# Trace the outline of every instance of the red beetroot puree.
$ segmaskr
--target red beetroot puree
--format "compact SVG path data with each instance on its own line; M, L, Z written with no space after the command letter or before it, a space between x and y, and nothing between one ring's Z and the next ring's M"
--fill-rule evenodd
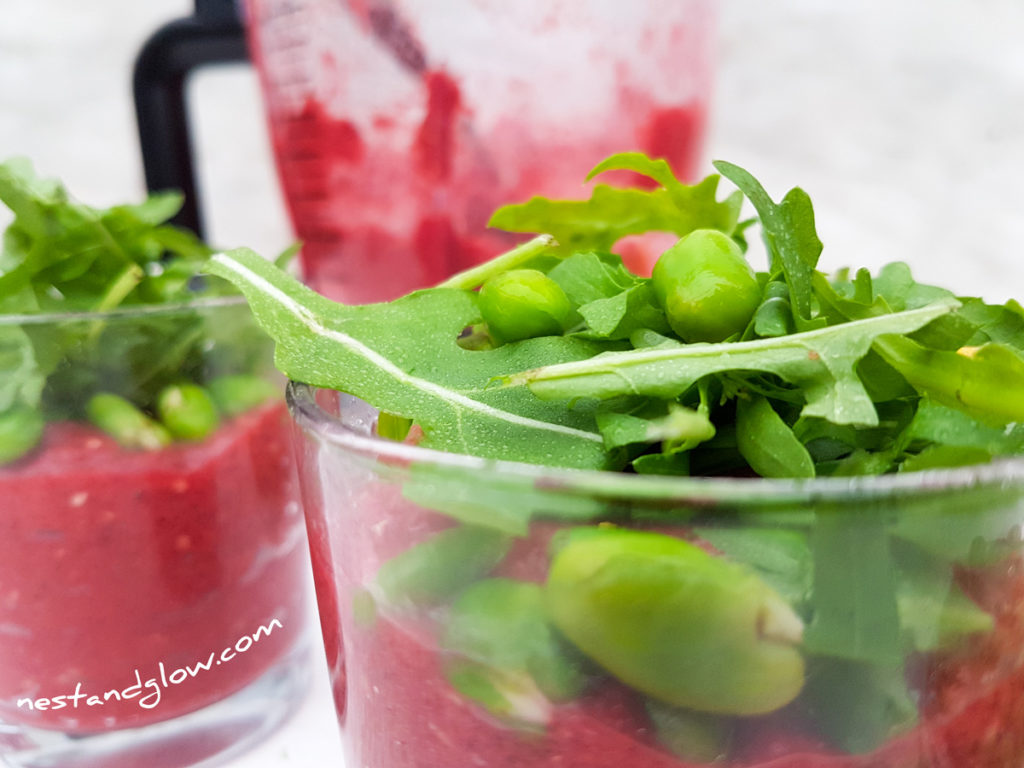
M353 565L353 573L336 574L326 542L327 530L312 526L314 569L331 593L341 595L340 605L321 599L321 617L329 657L348 660L332 666L335 695L351 761L381 768L437 768L445 766L560 768L692 768L696 765L673 757L657 744L640 696L611 680L595 684L578 701L558 706L543 734L519 731L503 726L449 685L431 631L420 624L379 616L372 622L351 620L350 579L370 564ZM996 630L968 642L958 650L934 654L920 661L922 713L920 725L866 755L839 754L825 746L792 708L738 723L732 758L724 764L736 768L1019 768L1024 750L1024 659L1019 649L1024 630L1024 566L1017 556L985 569L961 572L957 578L965 593L995 618ZM450 525L449 519L409 506L391 489L374 488L374 498L365 500L366 525L348 546L386 560L402 551L411 537L418 540ZM548 561L547 547L557 525L533 524L529 538L519 541L493 575L542 582ZM324 511L308 508L314 522Z
M531 196L574 197L580 193L580 180L602 157L627 147L667 159L682 179L695 179L699 172L707 106L699 95L684 103L661 104L624 86L596 132L575 136L560 130L552 136L534 136L529 116L517 116L486 133L474 116L474 105L465 98L457 75L430 61L414 30L390 8L350 3L388 60L417 82L417 96L396 113L361 115L357 106L340 115L314 91L296 106L291 95L279 104L274 65L283 66L274 44L264 39L261 25L274 23L273 13L263 2L250 1L250 47L269 95L269 121L279 175L294 230L303 243L302 259L306 281L323 294L351 303L386 300L435 283L512 246L518 238L486 228L489 217L501 205L524 201ZM659 250L633 242L621 246L627 264L642 275L648 273ZM328 54L319 66L324 75L342 67ZM631 174L617 174L620 182L647 185L651 182ZM532 138L528 146L508 141L511 133ZM345 77L373 77L372 63L368 73L345 72Z
M40 450L20 462L0 470L0 562L4 563L0 593L0 719L75 733L142 725L192 711L231 694L259 676L291 649L302 626L305 551L285 408L275 403L234 418L201 444L178 443L159 452L130 452L90 426L74 423L50 424ZM134 698L103 697L111 689L130 695L135 685Z
M521 202L535 194L557 197L579 196L580 180L604 153L606 147L556 147L557 163L541 150L529 157L502 158L500 142L467 150L465 132L456 130L463 109L457 82L445 72L424 73L426 112L408 153L394 151L390 161L368 155L364 138L350 119L331 116L321 103L310 99L300 112L275 118L272 123L280 175L296 234L303 242L302 259L307 281L319 290L351 302L385 300L438 282L455 272L481 262L514 244L517 239L485 227L490 213L503 204ZM651 109L637 129L639 150L668 160L683 179L696 177L705 119L703 104ZM456 174L454 166L464 152L474 153L487 152L491 161L514 167L516 183L504 187L485 171ZM628 267L647 275L659 251L630 242L620 247ZM383 216L380 202L366 191L370 178L392 178L402 183L391 188L390 212ZM620 181L647 187L650 182L630 174L620 174ZM475 136L474 145L486 140ZM414 220L404 220L415 210Z

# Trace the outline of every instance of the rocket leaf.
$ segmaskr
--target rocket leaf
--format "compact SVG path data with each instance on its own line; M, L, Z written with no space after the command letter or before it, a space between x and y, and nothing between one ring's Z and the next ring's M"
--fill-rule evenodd
M678 397L704 376L732 371L764 371L802 388L806 401L801 416L818 416L838 424L877 425L876 410L854 368L877 338L891 334L907 334L959 305L952 299L918 309L876 317L787 336L744 342L712 344L692 344L669 348L650 348L606 353L586 360L552 365L504 377L510 388L525 385L541 399L553 400L589 397L606 398L622 395L644 395L668 399Z
M811 533L811 544L814 561L813 587L811 601L813 618L804 635L805 648L811 653L879 664L899 664L903 657L902 637L896 595L896 573L885 523L874 515L857 516L825 513L819 514Z
M819 327L824 323L812 318L812 300L811 281L822 247L815 230L813 209L809 196L800 188L793 188L779 204L774 203L759 182L745 170L727 162L717 161L714 165L720 173L734 183L750 200L760 217L764 239L770 256L772 273L783 274L790 289L790 300L797 329L803 331Z
M879 341L875 349L920 392L943 404L963 410L978 417L1004 423L1024 421L1024 356L1005 344L990 342L978 347L965 347L955 352L927 348L908 338L902 337L891 337Z
M737 398L736 419L738 449L756 473L763 477L814 477L815 470L812 458L803 444L798 440L793 431L774 410L766 398L759 396L741 396Z
M489 350L469 351L455 343L463 329L480 320L475 292L453 289L434 289L415 293L387 304L344 306L325 299L246 248L213 256L209 271L236 283L247 297L258 320L276 342L276 365L291 378L318 386L342 389L396 416L412 419L423 429L425 446L481 456L567 466L597 468L605 465L606 456L590 409L571 409L534 399L527 391L487 386L494 376L551 360L571 361L585 359L604 347L568 336L535 338Z
M620 153L605 160L590 173L588 179L605 171L628 170L648 176L661 184L661 189L647 190L596 185L587 201L559 201L536 196L525 203L504 206L495 213L488 224L492 227L515 232L550 233L566 250L608 250L623 237L654 231L672 232L681 237L698 228L716 228L730 235L736 227L741 200L737 194L720 201L716 199L719 177L710 175L696 185L686 186L677 180L664 160L653 160L639 153Z
M625 171L646 176L661 186L653 190L597 187L589 201L534 200L497 211L494 224L548 233L440 284L385 304L346 308L316 295L246 251L216 256L211 271L236 283L248 296L261 322L278 343L278 366L297 380L350 392L404 423L415 422L424 431L423 445L473 455L565 467L632 469L638 473L716 474L754 471L778 477L879 474L1019 452L1016 439L996 440L984 430L1024 418L1024 315L1015 303L994 307L914 280L905 264L892 264L878 272L842 270L830 278L816 268L821 250L809 197L797 187L776 204L749 172L724 162L716 165L741 191L718 201L716 175L690 187L677 180L666 163L638 153L621 153L599 163L590 176ZM771 259L770 272L758 275L763 294L759 311L740 338L719 344L685 344L673 334L651 280L630 273L609 249L623 235L662 229L679 232L712 227L735 234L741 192L754 203ZM473 290L490 277L524 265L544 271L563 289L572 310L564 332L496 346ZM922 396L980 422L958 442L949 441L949 429L962 429L948 413L926 423L927 409L906 432ZM698 435L663 436L660 417L697 408ZM471 497L457 503L461 520L480 522L479 504ZM532 512L506 512L504 530L520 533Z

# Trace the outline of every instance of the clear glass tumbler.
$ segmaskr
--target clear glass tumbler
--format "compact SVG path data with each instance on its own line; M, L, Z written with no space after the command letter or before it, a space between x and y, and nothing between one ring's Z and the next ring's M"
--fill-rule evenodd
M486 227L495 208L536 195L577 198L586 173L610 153L637 149L667 159L679 175L692 179L700 175L714 51L713 0L518 0L247 0L245 4L251 53L259 69L280 180L296 234L303 241L302 260L307 281L321 293L351 304L388 299L427 285L508 248L515 238Z
M459 766L574 768L690 768L707 765L776 768L1007 768L1024 764L1024 570L1021 559L1021 523L1024 518L1024 462L1013 460L963 469L878 477L789 481L672 478L551 469L435 452L375 436L376 411L346 395L292 383L288 400L300 431L299 461L318 595L347 765L392 768Z
M0 761L13 766L191 766L240 750L281 723L305 692L308 613L304 598L308 558L283 387L269 362L269 343L255 326L245 302L230 297L175 306L141 307L94 314L0 316L3 378L0 382Z

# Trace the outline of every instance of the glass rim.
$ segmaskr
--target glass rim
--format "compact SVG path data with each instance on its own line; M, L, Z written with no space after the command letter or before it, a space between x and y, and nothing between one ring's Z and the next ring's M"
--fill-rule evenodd
M568 494L597 495L606 498L669 502L753 503L765 506L781 503L836 502L904 497L1000 486L1024 488L1024 457L1008 457L970 466L871 476L827 477L804 479L771 479L754 477L680 476L640 475L613 471L554 467L447 452L360 433L320 407L315 398L316 386L290 380L286 392L286 401L293 418L300 428L335 446L374 461L427 464L437 468L478 473L485 470L496 478L521 482L532 480L535 487Z
M39 325L63 322L82 322L143 317L176 314L189 311L248 305L245 296L235 295L199 298L171 303L149 304L139 304L115 307L109 310L84 310L80 311L9 314L0 313L0 326Z

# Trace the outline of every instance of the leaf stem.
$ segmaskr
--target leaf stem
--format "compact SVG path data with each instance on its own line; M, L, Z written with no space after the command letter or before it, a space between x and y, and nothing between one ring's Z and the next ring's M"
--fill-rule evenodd
M95 308L99 312L108 311L117 307L145 277L145 273L138 264L131 262L124 269L111 283Z
M118 276L112 281L94 309L98 312L105 312L116 308L135 288L145 276L144 270L137 264L131 261ZM87 337L87 342L94 345L106 326L106 321L98 320L91 324Z
M489 261L456 274L439 284L439 288L451 288L465 290L471 290L480 286L488 279L494 275L520 266L527 263L539 255L550 249L555 248L558 244L554 237L550 235L540 235Z

